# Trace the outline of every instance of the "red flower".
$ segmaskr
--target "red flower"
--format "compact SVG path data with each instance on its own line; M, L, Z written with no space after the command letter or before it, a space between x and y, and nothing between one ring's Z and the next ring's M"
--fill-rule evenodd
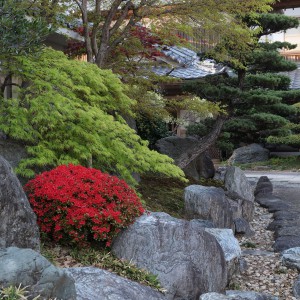
M135 218L141 215L144 211L140 201L134 190L127 185L126 182L115 177L95 169L71 165L66 166L62 165L51 171L42 173L32 180L28 182L24 188L28 194L28 198L37 216L39 225L42 231L46 233L55 240L73 243L86 246L93 240L100 241L104 241L108 247L113 237L122 229L134 222Z

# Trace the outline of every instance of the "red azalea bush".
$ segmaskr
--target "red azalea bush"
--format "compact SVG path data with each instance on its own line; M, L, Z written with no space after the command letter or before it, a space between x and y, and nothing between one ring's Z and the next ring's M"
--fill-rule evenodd
M52 170L38 175L27 183L24 187L37 218L41 231L47 234L56 241L61 241L74 243L80 245L87 245L93 241L97 241L106 242L106 246L110 246L112 238L122 229L134 222L135 218L139 216L144 212L140 200L133 189L128 186L125 181L92 168L86 168L82 166L70 165L62 165Z

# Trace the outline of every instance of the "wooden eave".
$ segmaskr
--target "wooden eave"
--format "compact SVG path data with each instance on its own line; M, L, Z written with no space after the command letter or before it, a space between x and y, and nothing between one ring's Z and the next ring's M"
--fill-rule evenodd
M296 8L300 7L300 0L282 0L277 2L272 5L275 10L278 10L292 8Z

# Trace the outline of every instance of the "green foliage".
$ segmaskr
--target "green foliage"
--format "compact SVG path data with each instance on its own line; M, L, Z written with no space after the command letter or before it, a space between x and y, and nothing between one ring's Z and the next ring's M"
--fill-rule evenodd
M57 245L48 241L45 241L42 249L42 253L45 257L45 254L53 260L53 264L57 266L66 266L71 267L81 265L79 266L86 267L91 266L112 272L118 275L151 287L161 292L165 290L161 287L156 275L154 275L143 269L138 268L132 263L123 259L119 259L112 253L106 249L96 247L82 248Z
M156 275L150 273L143 269L138 268L133 264L125 260L121 260L116 257L110 252L103 250L99 250L91 248L87 249L74 248L70 250L70 255L80 263L86 266L92 265L104 269L109 270L114 273L120 276L125 277L132 280L151 287L163 292L164 291L161 287Z
M257 247L257 245L255 243L248 241L244 242L240 245L246 248L252 248L253 249Z
M264 49L258 49L252 52L253 57L252 58L252 63L250 67L249 65L249 70L251 71L255 70L255 72L271 72L290 71L295 70L298 66L293 62L287 60L282 56L279 55L278 51L267 51Z
M259 88L275 90L288 90L291 81L289 77L284 75L279 74L267 73L258 73L254 75L251 74L245 77L245 86L253 88Z
M258 35L258 38L262 36L267 35L281 31L286 31L287 29L294 28L299 26L299 19L295 17L291 17L283 14L263 13L262 14L258 14L258 16L255 20L251 19L248 20L248 25L251 27L259 25L261 29L261 30Z
M252 169L253 170L257 170L261 168L272 170L289 170L296 171L300 170L300 157L298 156L291 156L289 157L274 157L268 160L269 161L260 162L245 164L239 164L239 168L246 170Z
M0 288L0 299L5 300L25 300L29 299L30 298L29 297L25 295L28 294L27 287L22 287L21 284L17 287L15 286L11 286ZM40 299L40 296L37 296L33 298L31 297L30 299L35 300Z
M192 124L187 126L187 134L190 135L200 136L200 137L204 136L208 133L208 129L206 125L202 123L195 123L197 124Z
M149 150L146 143L127 125L121 115L131 114L131 107L135 103L124 94L124 88L119 79L108 70L101 70L97 66L83 62L69 60L60 52L48 49L37 59L26 57L17 57L15 63L19 66L15 70L15 75L20 77L24 82L31 82L26 88L20 88L18 97L14 99L2 99L0 106L0 129L14 139L23 141L27 146L27 152L31 156L20 163L16 171L23 176L32 177L36 171L70 163L99 168L105 172L111 172L119 175L130 182L134 182L132 172L142 173L152 171L179 178L183 178L183 172L173 164L173 160L168 157Z
M291 134L287 136L270 136L267 138L267 142L273 144L281 144L288 145L292 146L299 147L300 143L300 135L298 134Z
M43 41L50 32L51 29L45 20L39 17L39 11L35 10L35 16L32 16L32 8L29 2L24 0L6 0L4 1L0 1L0 57L2 61L4 57L7 59L12 55L26 55L31 53L35 53L41 49Z
M149 147L152 149L156 148L155 147L155 143L160 139L166 137L170 135L170 133L167 128L167 125L165 121L155 117L149 118L145 115L140 114L137 119L137 127L139 136L143 139L149 141Z
M231 66L236 72L236 76L232 78L224 76L213 76L188 83L185 87L186 91L195 93L199 96L214 102L220 102L220 106L226 108L229 117L223 128L223 137L218 144L224 149L230 149L233 144L236 148L242 143L265 142L268 136L273 136L267 141L280 142L280 135L286 143L291 140L286 136L291 133L286 129L289 124L298 122L298 104L300 100L300 91L289 91L290 80L287 76L274 73L281 71L291 71L297 67L295 63L286 60L279 54L278 49L285 47L292 49L294 45L283 43L258 43L259 38L264 35L296 26L300 23L296 18L292 18L277 14L259 14L254 17L246 18L245 21L253 31L253 36L257 39L250 42L249 47L241 48L239 44L230 43L225 37L216 47L215 51L209 54ZM294 144L298 143L298 139L294 139Z

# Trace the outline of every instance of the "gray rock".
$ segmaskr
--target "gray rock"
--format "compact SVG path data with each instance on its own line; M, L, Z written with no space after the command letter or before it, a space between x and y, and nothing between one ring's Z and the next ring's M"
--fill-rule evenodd
M280 236L279 239L278 237L273 245L273 247L275 252L283 252L283 251L291 248L300 247L300 236Z
M268 150L264 148L260 145L255 143L247 146L242 147L235 149L232 155L229 159L228 162L231 164L239 163L240 164L256 162L261 161L267 161L269 158L269 150Z
M300 231L299 226L288 226L290 227L277 228L274 233L275 240L281 236L292 236L299 237L300 235Z
M294 296L298 299L300 299L300 277L299 275L295 282L293 288L293 292Z
M299 272L300 270L300 247L294 247L296 248L291 248L284 251L283 251L281 255L282 255L281 259L284 265L288 267L288 268L297 269Z
M243 218L249 222L253 219L254 211L254 202L250 200L247 200L243 198L238 194L236 192L230 191L226 191L225 193L227 197L227 199L231 199L229 200L233 213L233 219L242 218Z
M210 187L198 185L193 185L186 187L184 193L185 207L185 211L187 218L192 219L199 219L210 220L214 223L215 227L224 228L230 228L234 229L231 207L230 204L226 198L223 189L214 187Z
M225 175L227 168L228 167L223 166L222 167L218 167L215 172L214 178L215 180L219 180L224 182Z
M75 283L77 300L90 300L94 299L109 300L139 300L143 299L156 300L161 300L166 299L164 295L157 291L147 286L142 285L138 283L104 270L98 268L88 267L84 267L82 268L71 268L67 269L67 273L74 279Z
M13 168L17 167L20 161L25 158L29 156L28 155L26 151L25 146L18 142L14 141L10 139L6 139L0 138L0 154L4 159L8 161L8 162L11 166Z
M223 294L213 292L211 293L206 293L201 295L199 299L200 300L226 300L230 299L230 298Z
M13 285L18 286L21 284L28 287L30 297L41 296L39 299L45 299L54 298L71 300L76 298L75 286L72 278L67 275L63 269L56 268L44 257L31 249L22 249L15 247L6 248L0 249L0 285L5 287Z
M224 253L225 259L227 264L228 272L227 270L228 276L228 284L234 274L238 273L238 272L240 268L240 260L242 252L241 251L238 240L234 237L233 231L230 229L209 228L205 228L205 231L211 234L216 238L222 249Z
M196 138L190 137L183 138L176 136L171 136L169 137L163 138L157 141L156 146L159 152L167 155L174 159L176 164L178 160L181 155L188 155L187 151L191 149L195 144L199 142ZM214 165L207 153L203 153L195 159L183 170L188 177L191 177L197 180L201 177L208 178L212 178L215 173Z
M274 296L262 293L247 291L226 291L226 295L215 293L209 293L201 295L199 300L278 300L278 298Z
M274 252L262 250L256 249L246 249L242 251L242 255L244 256L248 255L255 256L273 256L274 254Z
M226 295L230 298L228 299L235 299L252 300L279 300L277 299L279 298L269 294L254 292L250 291L246 291L228 290L230 291L226 291Z
M271 182L267 176L261 176L258 181L255 188L254 194L255 196L262 195L269 195L273 193L273 186Z
M247 221L243 218L238 218L234 220L235 228L235 233L244 234L247 236L253 236L255 234L253 230L252 231L249 222Z
M276 219L270 223L267 228L267 230L275 231L276 230L287 227L299 227L300 225L300 220L298 219L280 219L278 220Z
M11 167L7 161L2 157L0 155L0 248L15 246L21 248L31 248L38 251L40 247L39 234L39 230L36 221L36 216L32 210L21 185L18 179L13 172Z
M236 167L227 167L226 172L224 177L224 181L225 187L228 191L232 193L236 193L240 197L243 199L253 202L254 200L254 192L253 188L245 175L245 174L240 168Z
M226 198L230 205L232 213L232 216L233 220L236 219L241 218L243 214L242 203L244 201L240 200L242 199L234 200L228 197L226 197Z
M199 226L205 228L215 228L215 227L212 221L199 219L194 219L189 221L191 222L189 223L195 223Z
M277 220L281 220L292 219L298 218L300 215L300 211L296 211L294 210L292 211L288 210L284 210L282 211L278 211L273 214L273 218Z
M165 213L152 213L148 215L146 214L137 219L135 223L118 235L113 244L112 250L115 255L120 258L132 261L138 266L158 275L158 278L162 285L167 291L166 295L167 299L196 299L201 294L206 292L215 291L220 292L224 291L227 283L227 272L226 263L222 249L216 239L195 222L191 222L174 218Z
M239 270L241 274L245 274L248 269L248 265L246 259L242 256L240 259L240 261Z

